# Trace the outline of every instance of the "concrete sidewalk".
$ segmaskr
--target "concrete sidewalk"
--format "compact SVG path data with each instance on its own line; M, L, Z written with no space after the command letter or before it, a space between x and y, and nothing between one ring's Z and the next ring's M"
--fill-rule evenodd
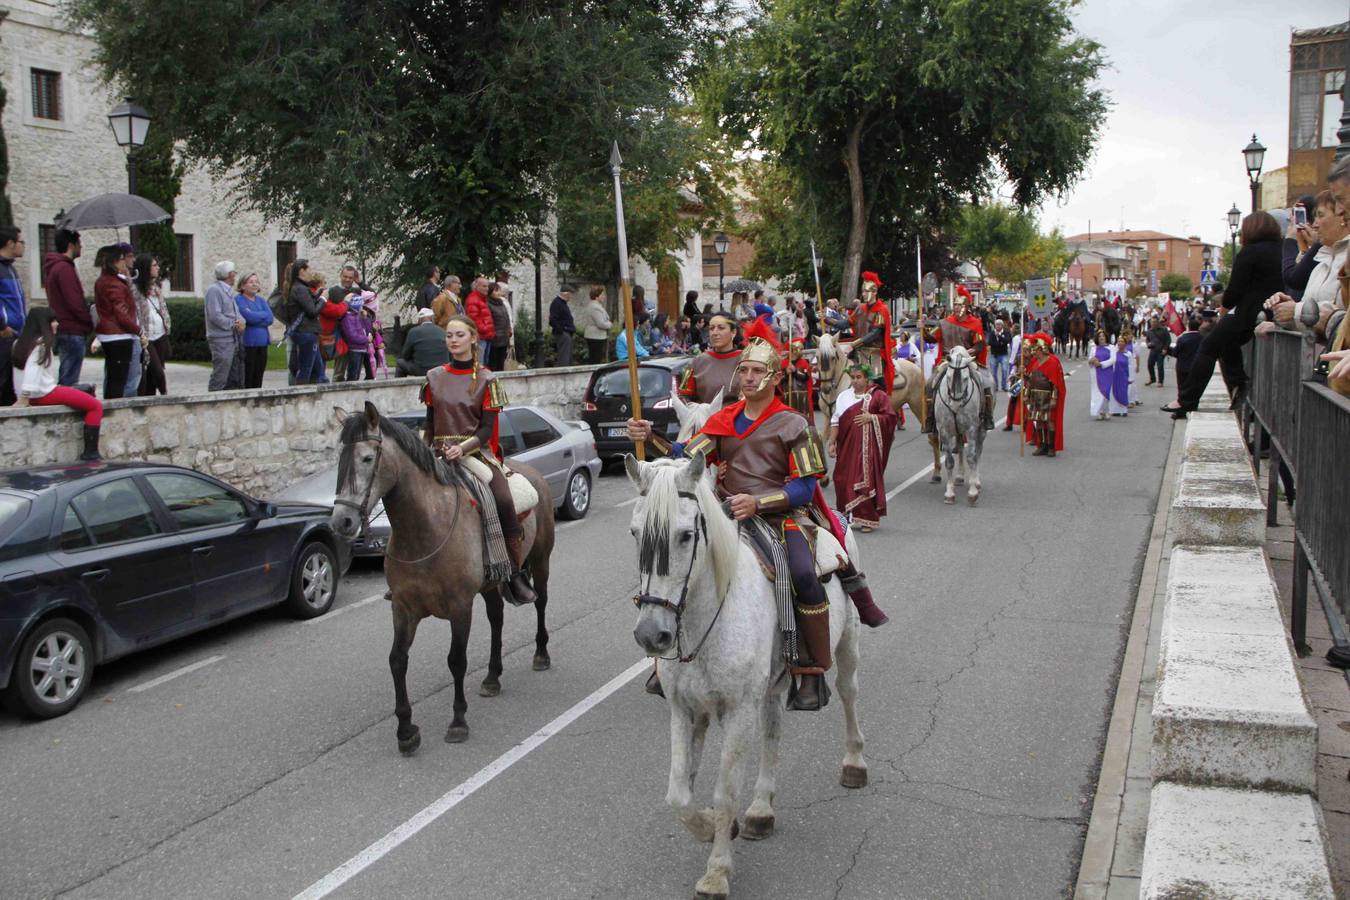
M1152 784L1150 765L1153 699L1156 685L1160 639L1172 549L1170 506L1178 473L1185 427L1176 428L1146 557L1103 756L1095 799L1074 896L1083 900L1138 898ZM1336 895L1347 896L1350 874L1350 688L1345 671L1330 666L1323 656L1332 643L1328 625L1314 591L1309 593L1308 638L1314 652L1297 661L1300 679L1315 711L1319 731L1318 798L1327 827ZM1281 525L1268 528L1264 547L1280 593L1281 610L1287 629L1292 582L1293 528L1287 508L1281 507ZM1266 478L1256 479L1264 488Z

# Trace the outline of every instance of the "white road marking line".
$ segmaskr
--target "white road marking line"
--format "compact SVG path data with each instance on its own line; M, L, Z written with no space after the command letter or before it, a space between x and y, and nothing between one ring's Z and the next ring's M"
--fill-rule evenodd
M141 692L151 689L183 675L187 674L224 659L224 655L215 655L185 666L153 679L129 688L128 692Z
M645 658L637 662L470 777L302 892L292 900L317 900L327 896L472 795L641 673L650 670L651 661Z
M631 505L636 503L640 497L634 497L622 502L615 505L615 508L617 508Z
M379 593L362 599L330 611L324 615L300 622L301 625L312 625L327 622L333 618L351 610L359 608L383 599L385 594Z

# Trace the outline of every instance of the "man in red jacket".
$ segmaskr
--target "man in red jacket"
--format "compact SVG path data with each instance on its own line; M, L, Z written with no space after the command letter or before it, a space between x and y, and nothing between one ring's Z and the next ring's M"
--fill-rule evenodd
M480 360L486 366L492 342L495 336L495 327L487 300L488 278L479 275L474 281L471 290L464 300L464 311L474 322L478 329Z
M43 281L49 304L58 322L57 351L60 359L58 385L68 387L78 383L86 350L86 341L94 326L81 282L73 262L81 256L81 240L78 232L62 229L57 232L54 240L56 251L47 253L42 262Z

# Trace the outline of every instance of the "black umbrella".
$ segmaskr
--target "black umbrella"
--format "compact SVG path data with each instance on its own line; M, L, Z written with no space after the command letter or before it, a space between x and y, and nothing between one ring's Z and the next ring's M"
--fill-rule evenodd
M113 228L160 223L170 219L172 215L152 202L140 196L123 193L105 193L77 204L68 211L58 214L56 226L61 229L80 231L88 229Z
M761 284L753 280L737 278L726 282L723 287L724 290L730 292L752 292L761 289Z

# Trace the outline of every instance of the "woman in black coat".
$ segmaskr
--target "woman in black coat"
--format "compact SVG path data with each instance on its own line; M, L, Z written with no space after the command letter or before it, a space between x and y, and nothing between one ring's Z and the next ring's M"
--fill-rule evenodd
M1216 362L1220 365L1235 406L1242 401L1248 382L1241 349L1253 336L1256 323L1267 299L1283 289L1281 232L1278 223L1268 212L1255 212L1243 219L1240 234L1242 248L1236 256L1228 284L1222 296L1222 304L1227 311L1203 340L1181 391L1178 404L1161 407L1175 418L1185 419L1187 413L1196 409L1212 375Z

